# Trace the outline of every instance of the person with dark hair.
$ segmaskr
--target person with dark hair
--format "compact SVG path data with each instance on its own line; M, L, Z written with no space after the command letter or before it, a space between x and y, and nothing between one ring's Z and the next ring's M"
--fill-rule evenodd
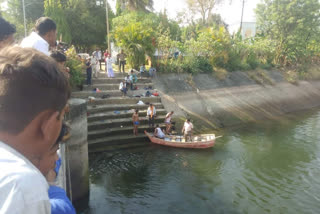
M156 116L156 109L154 105L150 103L148 108L147 111L147 116L149 119L148 123L149 125L150 128L151 126L154 127L154 120Z
M86 81L87 85L91 85L92 83L92 66L91 59L89 56L86 60L86 64L85 62L86 68L86 72L87 76Z
M70 76L69 71L70 71L68 67L65 66L65 64L67 60L67 58L62 52L58 51L52 51L50 55L50 57L52 57L61 67L61 68L64 72L68 79Z
M0 213L31 213L36 214L51 213L48 191L49 187L45 177L55 166L55 163L58 159L57 151L59 147L58 138L61 128L67 102L70 97L70 87L67 78L59 69L56 62L51 58L46 56L31 48L11 47L0 50L0 83L2 87L0 91L0 172Z
M165 138L165 135L162 130L159 126L159 124L157 124L155 129L154 132L154 136L158 138L163 139Z
M55 61L59 63L63 63L63 66L67 60L67 58L62 52L58 51L53 51L52 53L51 51L50 58L51 56L54 60L55 58Z
M168 135L171 131L172 124L171 123L172 116L174 113L174 111L172 111L168 113L167 114L164 121L166 125L166 132Z
M36 21L35 28L35 32L32 32L28 37L24 38L22 42L21 43L21 47L30 47L35 49L47 55L50 55L49 52L50 47L55 47L56 43L56 38L57 34L56 29L56 25L54 21L48 17L41 17Z
M136 137L138 134L138 127L140 123L139 120L139 111L137 108L134 112L133 116L132 114L132 118L134 129L133 128L133 133Z
M8 22L4 19L1 16L0 18L0 49L1 49L7 46L12 44L14 41L14 35L16 32L16 27Z

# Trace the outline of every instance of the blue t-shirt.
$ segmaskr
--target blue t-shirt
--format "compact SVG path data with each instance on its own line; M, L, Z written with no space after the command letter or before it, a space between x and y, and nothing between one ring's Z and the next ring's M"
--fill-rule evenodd
M76 212L71 202L67 196L65 190L57 186L53 186L51 185L48 191L51 207L51 214L76 214Z

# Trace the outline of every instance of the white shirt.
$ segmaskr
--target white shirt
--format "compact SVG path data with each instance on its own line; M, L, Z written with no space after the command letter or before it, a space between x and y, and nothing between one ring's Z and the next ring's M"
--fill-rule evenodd
M112 58L110 57L111 58L107 58L106 63L107 61L107 67L108 69L112 69L112 63L114 62Z
M20 46L24 48L28 47L33 48L49 56L50 55L49 50L49 45L47 41L45 40L35 32L32 32L29 36L23 39Z
M48 193L48 184L45 178L35 166L21 154L9 146L1 142L0 143L0 167L1 171L0 176L0 213L17 214L24 213L29 214L51 214L51 208Z
M165 121L166 123L170 123L171 121L172 116L170 114L172 113L170 112L168 113L167 113ZM169 117L169 115L170 115L170 116Z
M190 132L193 128L193 124L190 122L191 123L185 122L184 125L184 129L185 133L188 132Z
M164 138L165 136L165 135L162 131L160 127L156 128L157 131L156 136L160 138Z
M153 112L152 111L150 107L148 107L148 109L147 109L147 116L150 116L152 114L153 116L156 115L156 109L155 106L153 106ZM153 114L152 113L153 113Z
M121 83L120 81L119 90L121 90L125 87L126 87L125 83L124 85L122 81Z

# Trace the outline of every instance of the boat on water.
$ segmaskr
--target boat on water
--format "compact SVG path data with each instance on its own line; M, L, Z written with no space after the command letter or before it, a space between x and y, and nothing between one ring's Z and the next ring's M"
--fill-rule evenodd
M151 142L156 144L173 147L184 148L204 149L213 147L214 146L216 137L215 134L206 134L193 136L193 141L189 141L185 142L185 140L184 136L176 135L166 135L164 139L156 138L153 134L146 131L145 130L146 137L147 135Z

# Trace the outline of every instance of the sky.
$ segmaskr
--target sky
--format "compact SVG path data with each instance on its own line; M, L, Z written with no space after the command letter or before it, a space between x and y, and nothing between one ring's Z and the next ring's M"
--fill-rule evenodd
M225 2L216 6L213 13L217 13L221 15L223 20L229 25L230 32L236 31L240 25L241 15L242 4L242 0L232 0L232 3L230 3L230 0L222 0ZM154 8L157 13L166 9L168 14L169 18L174 19L176 18L178 12L184 11L187 7L186 0L154 0ZM255 15L254 10L259 2L260 4L260 0L245 0L245 6L244 13L243 22L255 22ZM115 9L115 0L108 0L111 6Z

